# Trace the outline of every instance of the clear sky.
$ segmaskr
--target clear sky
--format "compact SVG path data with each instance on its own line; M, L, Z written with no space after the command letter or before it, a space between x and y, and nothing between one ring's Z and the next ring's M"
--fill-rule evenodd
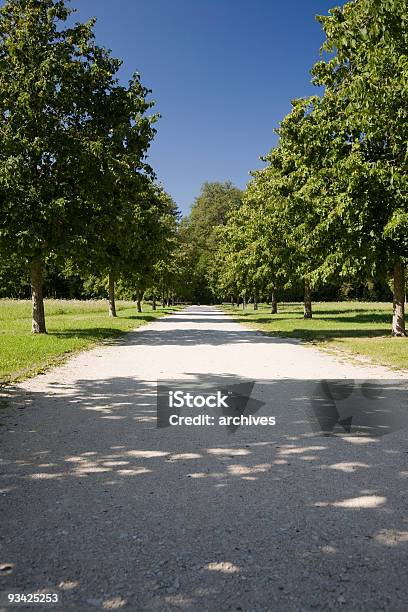
M183 212L187 212L204 181L231 181L241 188L247 184L249 171L262 165L258 157L268 152L275 142L273 130L290 108L290 99L311 94L315 89L310 83L309 69L318 58L323 36L320 25L314 19L315 14L323 14L341 1L329 0L71 0L71 6L78 9L77 18L82 21L92 16L97 16L96 34L99 43L111 49L114 55L125 60L121 75L124 80L134 71L140 72L143 84L151 89L162 119L157 125L158 133L150 151L150 161L164 187L173 197Z

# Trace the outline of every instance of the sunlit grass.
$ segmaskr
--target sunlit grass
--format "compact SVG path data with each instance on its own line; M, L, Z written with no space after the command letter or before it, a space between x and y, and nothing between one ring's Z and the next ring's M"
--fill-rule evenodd
M5 299L0 301L0 380L15 380L40 371L68 354L90 346L101 339L116 338L128 331L175 310L175 308L158 309L154 312L149 304L145 304L142 313L137 313L134 302L117 302L117 318L108 317L107 301L101 300L80 301L76 300L46 300L45 306L46 316L47 334L35 335L31 333L31 304L29 300L13 300Z
M348 302L320 302L313 304L313 317L310 321L303 319L303 303L280 303L277 315L270 314L270 307L264 304L260 305L258 311L254 311L250 304L245 311L240 308L225 305L224 309L239 321L268 334L295 338L316 343L325 348L331 348L371 359L374 362L397 368L408 369L408 338L391 338L392 305L388 303Z

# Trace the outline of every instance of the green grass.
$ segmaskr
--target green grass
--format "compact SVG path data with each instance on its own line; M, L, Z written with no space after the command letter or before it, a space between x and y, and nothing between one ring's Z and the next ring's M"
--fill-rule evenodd
M313 320L303 320L303 303L280 303L278 315L270 315L270 306L260 305L258 311L254 311L250 304L246 311L225 304L224 309L239 321L270 335L275 335L296 338L317 344L320 348L333 349L346 354L368 358L373 362L401 369L408 369L408 338L391 338L392 305L387 303L343 302L322 302L313 304Z
M29 300L21 300L1 299L0 304L0 382L18 380L42 371L69 354L91 346L100 340L117 338L125 332L140 326L177 309L173 307L153 311L150 305L145 304L142 313L137 313L133 302L117 302L117 319L109 318L107 302L102 300L81 301L77 300L45 300L47 335L35 335L31 333L31 304Z

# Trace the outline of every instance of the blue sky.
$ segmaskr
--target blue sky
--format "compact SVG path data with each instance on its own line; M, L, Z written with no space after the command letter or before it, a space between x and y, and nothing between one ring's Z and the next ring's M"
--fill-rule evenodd
M333 0L71 0L71 6L78 9L77 20L97 16L96 32L99 43L111 49L114 55L125 60L121 75L124 80L135 70L141 73L143 83L151 89L162 117L157 126L158 132L150 151L150 161L164 186L185 214L198 194L203 181L230 180L241 188L247 183L249 170L262 166L258 156L267 153L276 140L272 131L290 108L290 99L311 94L315 89L310 83L309 70L318 57L323 38L320 26L314 19L315 14L326 14L329 8L340 3Z

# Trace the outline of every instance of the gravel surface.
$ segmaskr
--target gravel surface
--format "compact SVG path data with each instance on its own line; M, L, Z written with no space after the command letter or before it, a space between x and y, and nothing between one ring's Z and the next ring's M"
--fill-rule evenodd
M348 431L337 424L330 437L322 434L312 412L316 394L325 379L378 380L394 393L408 380L384 368L348 364L295 341L265 337L236 323L215 308L195 306L155 322L122 338L74 357L60 367L6 390L1 401L1 529L0 590L13 592L58 591L60 599L59 610L119 610L269 611L352 610L405 612L408 608L407 426L397 426L387 435ZM234 432L222 426L156 428L156 381L162 378L211 385L215 379L226 387L243 380L255 382L251 398L263 404L256 414L274 414L276 426L242 426ZM401 402L399 408L406 409L406 394ZM53 609L41 604L36 609Z

